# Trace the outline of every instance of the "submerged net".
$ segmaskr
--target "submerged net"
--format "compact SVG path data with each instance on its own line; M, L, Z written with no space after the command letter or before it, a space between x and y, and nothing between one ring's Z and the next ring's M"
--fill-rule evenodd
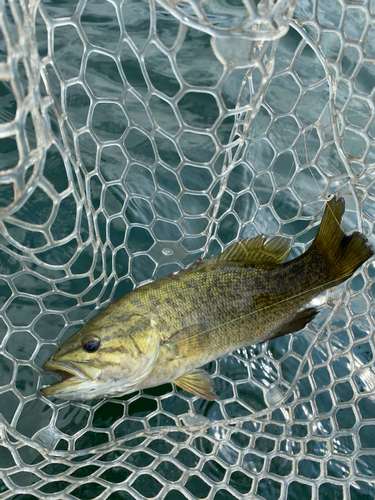
M347 207L342 226L347 232L359 227L374 244L375 183L374 162L375 3L366 0L348 4L338 0L257 2L250 0L123 1L85 0L30 2L0 0L0 299L0 409L1 415L0 498L211 499L262 498L266 500L312 498L375 499L375 395L373 308L375 265L370 260L351 280L314 300L321 313L299 334L242 349L205 367L213 377L220 400L207 402L169 384L119 398L86 402L48 401L40 396L37 388L55 380L40 367L64 340L109 303L141 284L179 270L203 255L217 255L232 241L262 233L287 237L293 244L292 259L306 249L314 237L326 201L332 193L344 195Z

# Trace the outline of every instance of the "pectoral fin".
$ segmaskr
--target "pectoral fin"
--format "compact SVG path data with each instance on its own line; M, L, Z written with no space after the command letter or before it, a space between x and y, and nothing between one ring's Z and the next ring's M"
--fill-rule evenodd
M185 375L173 381L174 384L186 391L208 400L212 401L217 400L219 396L215 394L213 390L215 386L210 376L205 370L199 369Z
M267 339L268 340L280 337L284 335L298 331L302 329L311 321L315 318L319 311L315 308L307 308L300 311L295 314L290 321L281 327L281 329L276 332L272 336Z
M204 331L209 329L209 327L202 323L198 323L189 326L180 330L172 335L167 339L162 341L162 345L168 346L177 345L177 344L181 345L181 350L185 346L189 345L191 349L197 346L195 342L196 337L199 337Z

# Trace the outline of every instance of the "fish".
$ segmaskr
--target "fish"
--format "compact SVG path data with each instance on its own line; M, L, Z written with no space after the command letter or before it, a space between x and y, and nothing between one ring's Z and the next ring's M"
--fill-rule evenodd
M201 366L238 349L302 330L319 313L315 307L305 307L312 299L326 290L344 282L365 262L373 255L373 250L364 234L357 232L347 235L340 226L345 209L343 197L334 197L328 202L315 238L307 251L295 258L285 262L292 248L287 240L279 236L268 238L262 234L233 243L216 258L202 259L177 273L136 288L110 305L94 317L80 330L64 342L42 367L60 376L60 380L40 389L42 397L72 400L87 400L98 398L118 397L135 391L171 383L188 392L211 401L217 400L213 379Z

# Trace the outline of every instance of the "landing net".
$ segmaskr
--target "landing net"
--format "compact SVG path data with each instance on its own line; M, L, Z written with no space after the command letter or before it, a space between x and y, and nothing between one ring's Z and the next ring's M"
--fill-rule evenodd
M0 497L6 499L197 499L375 499L375 451L374 291L375 263L370 261L348 282L319 296L314 302L321 312L301 333L243 349L204 367L213 376L220 399L211 403L168 385L114 399L73 402L43 399L37 390L56 379L41 370L42 363L69 337L101 309L139 285L179 270L204 254L216 256L233 241L261 233L287 237L293 245L292 259L304 251L313 239L327 200L334 192L347 200L343 229L363 231L374 246L375 183L374 168L375 3L371 1L307 0L252 1L216 0L44 1L0 0L0 341Z

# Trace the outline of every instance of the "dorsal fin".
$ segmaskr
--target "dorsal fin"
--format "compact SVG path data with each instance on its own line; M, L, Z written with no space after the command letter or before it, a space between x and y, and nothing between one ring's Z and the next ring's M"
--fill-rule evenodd
M255 237L237 241L231 245L215 259L209 258L203 261L203 256L199 259L177 273L171 273L174 275L179 275L188 272L200 270L204 268L212 266L218 263L224 263L224 262L276 264L280 263L287 258L291 250L289 242L284 238L279 236L269 239L262 234Z
M290 245L287 240L281 237L275 237L268 240L266 236L262 235L255 236L256 237L238 241L229 246L225 251L216 258L214 262L232 262L255 263L280 263L287 258L291 249Z
M188 272L200 270L206 267L207 267L211 266L214 261L213 261L212 257L204 260L203 255L196 261L195 261L179 271L171 274L172 275L180 275Z

